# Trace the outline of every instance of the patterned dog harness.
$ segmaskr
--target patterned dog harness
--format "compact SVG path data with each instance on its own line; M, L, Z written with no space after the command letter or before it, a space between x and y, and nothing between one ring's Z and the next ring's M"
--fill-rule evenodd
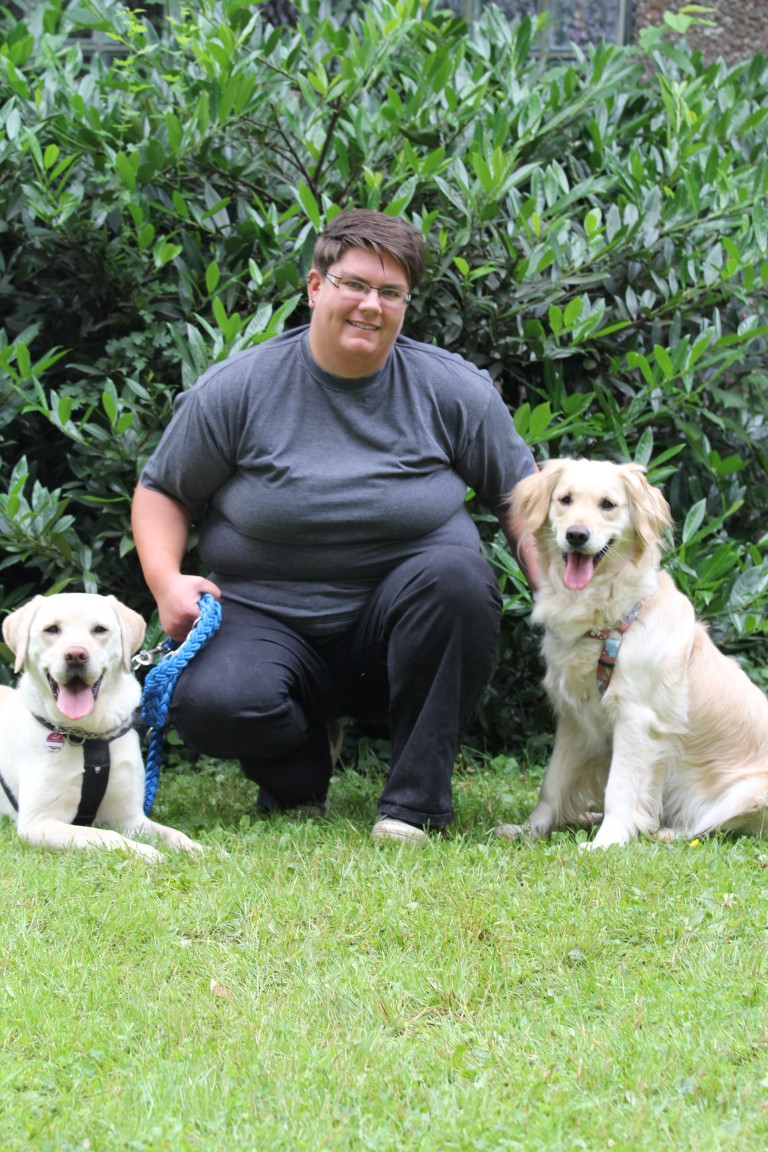
M649 597L645 596L616 624L608 628L590 630L585 633L585 637L600 639L602 643L602 648L598 658L596 674L599 693L603 695L607 689L617 660L623 637L642 609Z

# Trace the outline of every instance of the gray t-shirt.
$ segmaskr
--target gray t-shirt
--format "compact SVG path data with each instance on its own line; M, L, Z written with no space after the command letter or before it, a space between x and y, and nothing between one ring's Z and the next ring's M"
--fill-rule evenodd
M192 388L176 397L173 418L141 475L143 485L169 495L195 513L203 511L198 553L225 596L275 614L306 635L327 635L348 629L380 580L405 558L437 545L452 544L478 551L481 539L465 504L469 486L483 504L496 511L517 481L534 470L533 459L488 375L457 355L399 336L385 365L370 377L347 379L324 372L312 358L305 326L235 355L209 369Z

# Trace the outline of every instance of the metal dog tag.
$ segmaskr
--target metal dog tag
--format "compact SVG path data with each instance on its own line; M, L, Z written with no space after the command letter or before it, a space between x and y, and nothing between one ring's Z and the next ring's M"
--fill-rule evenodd
M65 741L65 737L63 733L56 731L49 733L46 742L48 751L52 753L59 753L63 748Z

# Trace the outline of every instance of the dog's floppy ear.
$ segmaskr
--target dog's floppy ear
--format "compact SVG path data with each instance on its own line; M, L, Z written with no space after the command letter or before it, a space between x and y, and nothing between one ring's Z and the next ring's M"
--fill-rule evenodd
M510 507L524 531L532 534L542 527L547 518L553 490L564 467L564 460L552 459L542 463L541 470L527 476L517 483L510 496Z
M15 656L14 673L20 673L25 663L32 621L39 604L43 599L42 595L36 597L4 618L2 629L3 639Z
M131 658L140 648L145 635L146 625L140 614L123 604L116 597L109 595L107 599L115 612L119 622L122 641L123 664L127 671L131 671Z
M650 484L645 475L645 470L641 465L630 463L622 466L624 480L631 507L633 526L642 543L647 546L655 545L663 547L666 541L666 531L672 527L673 522L669 505L659 489Z

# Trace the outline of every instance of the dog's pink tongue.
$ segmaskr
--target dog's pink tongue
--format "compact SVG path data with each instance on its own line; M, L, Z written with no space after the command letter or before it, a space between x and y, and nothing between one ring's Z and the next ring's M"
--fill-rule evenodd
M567 554L564 576L564 582L567 588L574 590L580 590L586 587L594 574L595 567L593 557L576 552Z
M66 684L60 685L57 701L57 708L70 720L77 720L87 715L94 709L94 697L91 688L82 681L76 679Z

